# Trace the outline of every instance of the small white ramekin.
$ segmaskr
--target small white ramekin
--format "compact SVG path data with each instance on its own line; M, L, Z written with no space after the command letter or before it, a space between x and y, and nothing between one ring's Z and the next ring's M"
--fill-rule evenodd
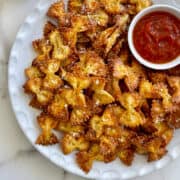
M162 70L171 68L176 66L180 64L180 56L179 56L175 59L167 63L162 64L158 64L152 63L143 58L136 50L135 46L134 48L133 37L133 32L136 25L139 20L146 15L152 12L162 11L170 13L178 18L180 18L180 10L177 8L167 5L153 5L143 10L136 15L132 21L129 28L128 33L128 42L130 49L132 53L139 62L145 66L151 68L151 69Z

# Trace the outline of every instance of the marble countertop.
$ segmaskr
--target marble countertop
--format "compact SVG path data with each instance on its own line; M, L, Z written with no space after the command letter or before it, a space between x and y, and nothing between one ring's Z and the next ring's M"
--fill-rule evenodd
M43 157L40 153L36 151L28 141L19 127L17 123L14 115L12 111L9 99L8 92L7 73L8 61L9 53L19 27L25 18L32 9L37 1L38 0L0 0L0 125L0 179L3 180L37 180L47 180L80 180L84 178L82 178L66 172L62 169L56 166ZM162 180L180 180L180 174L179 170L180 166L180 157L173 162L164 168L158 171L152 173L146 176L136 178L133 180L149 180L153 179Z

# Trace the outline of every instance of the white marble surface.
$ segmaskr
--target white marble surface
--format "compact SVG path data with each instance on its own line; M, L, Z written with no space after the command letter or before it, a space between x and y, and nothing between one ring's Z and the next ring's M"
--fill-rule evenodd
M7 74L8 58L11 47L18 29L21 24L28 13L30 12L37 2L37 0L0 0L0 180L25 180L23 179L30 180L44 180L48 179L55 180L79 180L83 179L83 178L64 172L64 170L54 165L46 159L40 155L40 153L35 150L25 137L19 127L13 114L9 100L8 91ZM180 180L180 174L179 170L180 166L180 157L173 162L164 168L160 170L145 176L134 179L135 180L149 180L153 179L160 180Z

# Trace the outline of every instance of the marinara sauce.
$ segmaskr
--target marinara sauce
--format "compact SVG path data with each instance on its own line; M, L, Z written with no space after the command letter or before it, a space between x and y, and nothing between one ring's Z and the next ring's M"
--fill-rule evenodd
M180 55L180 19L170 14L170 13L158 11L159 12L153 12L147 15L146 15L137 23L133 32L133 40L135 47L137 51L142 57L148 61L159 64L168 62L175 59L176 57Z

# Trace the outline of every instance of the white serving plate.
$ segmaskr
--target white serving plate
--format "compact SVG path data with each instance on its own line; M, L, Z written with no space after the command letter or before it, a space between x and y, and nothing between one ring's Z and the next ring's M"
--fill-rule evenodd
M37 4L33 12L27 17L25 21L22 25L18 33L10 54L9 65L8 77L9 88L9 92L12 105L17 120L24 133L36 149L51 161L55 164L63 168L68 171L73 173L87 178L100 179L126 179L144 175L149 173L166 165L174 159L179 156L180 152L180 130L176 130L174 137L168 147L168 152L166 156L162 159L158 161L150 163L146 163L146 158L142 156L136 155L135 159L132 166L128 167L122 164L118 159L108 164L100 162L95 162L90 172L86 174L79 168L75 161L74 153L66 156L63 154L58 144L57 145L45 147L37 145L34 143L40 131L37 125L36 121L36 117L40 112L32 108L28 105L29 101L29 97L24 94L22 86L26 80L24 73L24 69L31 65L32 60L35 56L34 52L31 45L32 40L42 37L42 29L47 19L45 14L48 8L55 0L40 0ZM154 3L165 3L173 5L180 8L180 0L154 0Z

